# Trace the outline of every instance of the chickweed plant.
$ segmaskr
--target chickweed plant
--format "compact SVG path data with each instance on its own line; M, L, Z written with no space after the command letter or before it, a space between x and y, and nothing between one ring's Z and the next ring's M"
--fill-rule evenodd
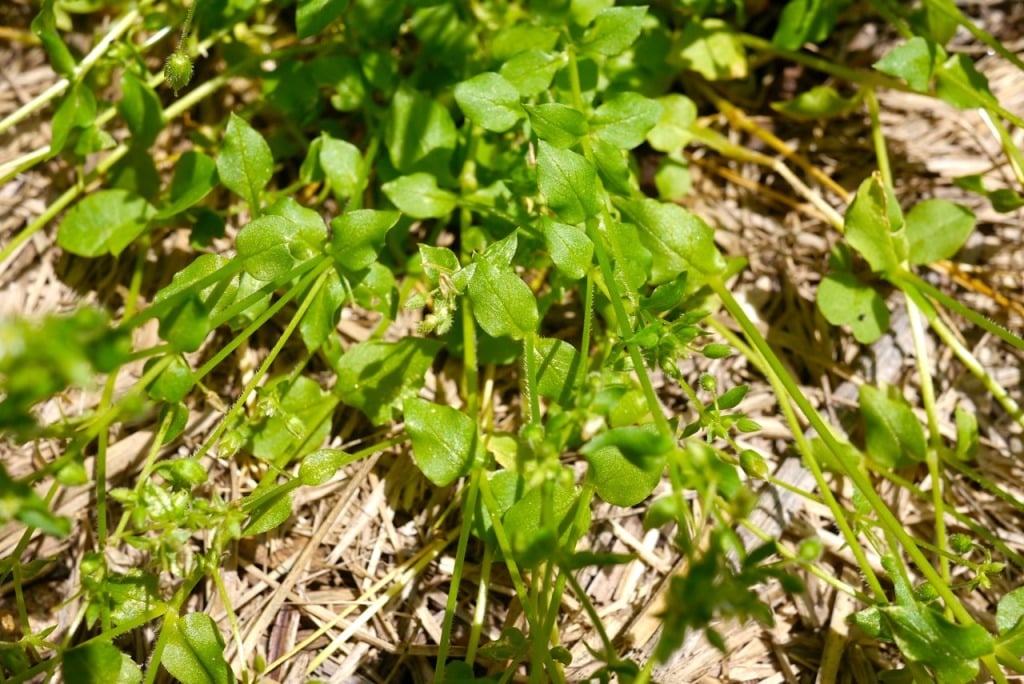
M896 90L932 98L984 119L999 141L1012 183L998 190L979 175L956 181L1007 213L1024 205L1024 156L1014 142L1024 120L1001 105L970 55L949 46L964 34L1024 72L1021 60L950 1L681 0L640 5L593 0L435 2L418 0L43 0L30 29L59 80L0 123L0 134L41 113L51 119L51 143L0 166L2 183L45 163L76 178L0 248L0 263L9 268L32 237L47 236L69 258L126 266L118 297L67 314L0 322L0 426L5 454L36 452L31 471L0 462L0 521L11 542L0 557L0 589L18 627L0 649L0 681L153 682L167 674L187 684L260 681L296 653L269 662L263 633L242 632L225 576L241 564L240 547L288 533L298 500L318 487L367 476L380 454L406 454L439 504L420 552L384 578L372 599L385 606L448 558L445 615L430 658L435 682L568 681L574 663L562 636L569 599L587 621L594 680L644 682L697 630L724 649L716 618L773 620L757 589L773 581L796 593L810 572L855 597L854 625L892 653L893 681L961 683L1024 673L1024 592L1011 589L1024 561L992 530L948 502L953 477L1021 505L977 468L979 421L968 410L937 403L929 337L980 382L999 410L1024 426L1018 400L963 344L949 321L981 329L1018 354L1024 342L921 275L922 268L952 260L976 228L971 210L942 198L907 205L897 193L877 95ZM890 328L888 300L908 309L918 374L914 404L897 388L863 384L858 398L863 437L849 438L814 406L732 289L747 255L722 252L713 227L686 207L690 155L696 150L771 170L836 233L837 246L816 297L822 318L868 345ZM827 513L860 573L853 584L830 576L815 541L743 544L738 534L767 480L776 456L748 446L762 427L743 410L748 385L720 386L714 375L684 372L728 357L743 358L767 380L812 482L798 491ZM641 506L683 562L668 582L658 644L645 657L632 656L606 625L579 580L581 571L632 562L634 555L593 551L587 542L596 505ZM778 115L811 123L852 116L868 122L875 162L845 189L744 112L764 73L799 67L813 85L771 105ZM840 20L864 16L893 32L892 46L872 64L852 66L831 57ZM315 680L365 621L355 604L316 632L292 680ZM28 597L57 567L69 573L77 613L42 627L29 619ZM155 285L146 277L157 246L174 238L189 251L182 268ZM882 485L932 510L930 532L903 524ZM112 467L113 442L146 425L151 432L127 470ZM88 553L71 558L44 551L71 534L88 539ZM342 318L369 321L359 342L338 327ZM497 632L485 616L499 603L511 617ZM983 589L995 618L970 609ZM733 142L740 131L761 142L757 149ZM492 592L499 571L512 596Z

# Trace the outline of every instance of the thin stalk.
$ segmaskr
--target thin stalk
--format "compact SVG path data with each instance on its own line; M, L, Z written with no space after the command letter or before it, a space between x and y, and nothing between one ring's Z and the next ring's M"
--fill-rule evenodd
M0 252L0 269L6 268L8 260L37 232L48 225L55 217L81 195L85 189L109 171L129 150L128 144L123 143L111 151L105 158L98 162L94 170L87 175L85 183L75 185L64 192L24 229L17 234ZM167 120L175 118L188 109L223 86L244 63L237 67L226 71L222 74L201 84L171 105L165 110L164 115Z
M936 318L930 322L932 329L948 347L952 350L959 360L985 387L1013 420L1024 427L1024 412L1016 401L1010 396L1008 391L989 373L985 369L981 362L964 346L960 342L950 329L940 320Z
M439 682L445 682L445 672L453 625L458 603L458 594L464 568L470 533L473 522L473 514L476 509L481 469L475 468L471 475L465 498L464 518L461 524L454 565L446 602L445 613L442 625L442 632L438 650L435 676L435 680Z
M593 319L594 281L591 267L587 272L585 279L583 310L583 320L580 340L579 365L577 369L575 381L576 387L577 405L581 405L586 385L587 375L589 371L589 354L591 339L591 331Z
M938 558L940 575L948 586L951 580L949 564L944 554L948 544L945 516L944 490L945 482L941 468L939 454L942 447L942 438L939 427L934 386L932 381L923 327L921 323L919 310L911 298L907 297L906 303L914 347L923 404L927 415L930 445L927 452L926 461L932 483L932 504L934 512L936 545L940 553Z
M311 304L317 291L326 281L326 276L332 264L330 259L325 258L317 267L311 271L293 288L291 292L300 292L316 278L318 282L312 287L296 313L289 322L276 343L253 376L245 386L234 404L212 433L197 451L195 457L199 458L206 453L227 429L237 415L241 413L250 394L269 371L272 364L298 326L305 312Z
M597 257L600 269L607 288L621 338L626 341L626 347L655 423L660 433L669 436L673 435L671 427L665 416L637 345L629 341L633 333L629 318L622 303L601 230L595 222L587 221L587 232L594 245L594 252ZM571 47L568 51L568 70L574 106L583 111L582 90L575 51ZM583 139L582 144L583 152L589 163L594 164L593 153L587 141ZM602 206L601 222L605 225L611 225L613 220L606 206Z
M738 33L737 38L742 45L758 51L783 57L797 63L850 82L868 86L888 88L904 92L916 92L903 82L880 72L862 70L849 67L815 56L807 52L782 49L776 46L769 41L747 33Z
M979 114L984 122L999 140L1004 152L1007 156L1012 171L1018 183L1024 186L1024 154L1013 140L1005 125L997 118L992 116L988 110L982 109Z
M522 385L528 398L529 412L528 422L538 425L541 423L541 413L539 397L537 390L537 384L536 341L536 332L531 332L524 337L524 363L525 377Z
M244 644L236 614L232 606L230 594L222 578L219 567L215 567L211 574L219 596L224 605L225 610L231 629L232 637L235 642L239 661L243 670L242 682L250 679L245 675L248 668L246 662Z
M483 544L483 555L480 566L480 577L472 622L466 650L465 662L471 665L474 663L482 634L483 624L486 619L489 593L488 589L490 582L490 573L493 562L493 550L491 544Z
M79 63L76 67L70 79L66 77L60 79L44 91L0 121L0 134L5 132L63 93L72 82L81 80L88 72L106 53L109 48L137 22L141 15L138 8L132 8L113 24L108 32Z
M1000 325L973 310L931 285L915 274L909 271L904 271L889 277L891 282L910 294L914 292L920 292L933 299L948 309L962 316L1020 351L1024 351L1024 340Z
M955 6L944 1L925 0L924 4L937 11L947 17L953 19L981 42L1022 71L1024 71L1024 61L1016 54L1004 46L998 39L979 27L961 12ZM955 12L950 10L950 6L954 8Z
M491 516L492 524L496 539L504 557L511 581L528 620L529 624L539 624L536 607L523 581L522 576L514 559L510 542L503 525L500 520L501 510L490 488L486 477L481 477L480 482L480 491L483 502Z
M876 154L877 165L883 181L886 187L893 188L893 177L883 131L880 122L878 101L873 89L869 88L865 90L865 97L868 107L871 124L872 139Z
M866 474L856 469L846 469L846 474L853 482L875 513L883 530L895 538L904 552L909 556L925 579L933 585L940 597L951 610L956 619L963 625L975 625L975 621L949 586L943 583L941 578L918 547L915 541L877 493ZM753 345L758 349L789 396L797 405L829 449L841 460L842 447L832 431L801 392L743 310L718 277L709 278L709 283L722 300L726 308L742 327ZM998 665L992 656L987 656L983 659L997 677ZM869 566L865 565L861 569L866 571ZM998 681L1006 681L1000 677Z
M874 572L856 533L850 526L843 508L835 498L825 479L819 463L790 403L781 399L789 394L798 405L797 397L806 403L806 399L792 381L770 349L750 322L738 319L755 349L747 348L736 336L717 321L712 320L711 324L732 343L740 341L739 349L748 349L745 353L755 364L768 380L779 399L779 406L787 420L804 463L813 476L824 503L832 513L834 520L862 570L876 600L886 602L885 591ZM810 422L814 422L801 406L801 410ZM824 438L821 429L815 426L818 433ZM816 418L818 413L811 408Z

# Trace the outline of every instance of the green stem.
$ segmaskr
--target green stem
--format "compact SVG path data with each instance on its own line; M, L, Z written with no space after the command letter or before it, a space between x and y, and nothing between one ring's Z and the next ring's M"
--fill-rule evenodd
M845 473L851 480L874 511L883 530L894 537L927 581L931 583L959 622L964 625L975 625L975 621L950 588L942 579L928 561L911 536L877 493L866 474L855 468L844 468ZM708 282L722 300L725 307L741 326L749 340L762 355L791 399L796 404L840 464L844 463L842 456L843 449L830 427L821 417L801 392L738 303L718 277L711 277Z
M481 477L481 471L478 467L472 472L465 497L464 514L459 536L455 558L455 562L447 597L445 614L442 626L442 633L438 651L435 676L437 682L445 682L445 671L454 620L458 604L458 594L466 557L470 533L473 523L473 515L477 505L477 498L479 491L479 481Z
M483 544L483 555L480 566L480 576L472 623L466 650L465 662L471 665L474 663L482 633L483 625L487 615L487 610L490 580L490 572L493 561L493 547L489 544Z
M1020 351L1024 351L1024 340L1008 330L969 308L928 283L915 274L909 271L903 271L888 278L891 282L910 294L916 291L924 294L938 302L948 309L962 316Z
M278 340L254 375L243 389L239 397L217 427L197 451L195 457L198 458L205 454L227 429L237 415L243 411L248 397L269 371L272 364L298 326L305 312L311 304L315 294L326 281L327 274L333 262L329 259L325 258L298 283L289 291L291 296L298 292L304 291L314 279L318 279L283 332Z
M815 56L808 52L787 50L779 48L767 40L747 33L738 33L737 37L740 43L746 47L785 58L797 63L850 82L873 87L883 87L905 92L917 92L901 81L879 72L862 70L849 67Z
M541 424L541 413L539 397L537 390L536 343L536 333L532 332L524 337L524 365L525 375L523 386L528 399L529 409L529 422L537 425Z
M481 498L491 518L493 530L506 564L513 587L519 599L530 625L539 624L537 611L519 571L518 566L514 559L511 544L500 518L502 512L491 490L487 477L481 477L479 482Z
M108 32L78 64L70 78L62 78L48 88L42 93L23 105L6 117L0 123L0 134L5 132L63 93L71 83L80 81L88 72L106 53L109 48L123 35L136 24L141 15L138 7L128 11L112 25Z
M865 93L865 99L867 103L870 117L873 144L875 149L877 165L884 184L889 188L893 188L893 178L886 144L880 121L878 101L873 88L866 88Z
M819 463L790 402L779 400L779 406L789 425L804 463L812 475L824 502L831 512L837 526L862 570L876 600L882 602L886 600L884 589L879 581L855 532L847 521L844 509L835 498L825 479ZM778 397L791 396L798 405L797 398L806 401L799 389L749 320L742 313L743 319L737 319L755 350L750 350L730 331L712 318L711 325L739 349L747 349L744 355L751 359L768 380ZM723 298L723 303L729 308L728 302Z
M920 319L920 313L912 298L906 297L906 303L915 352L922 401L927 415L930 445L926 457L927 465L932 482L932 502L935 520L935 529L936 545L940 552L938 560L940 573L946 584L950 585L950 566L943 553L947 547L947 533L945 521L944 490L945 482L940 466L939 452L943 448L937 412L935 393L924 334Z
M594 249L615 315L619 333L625 344L656 426L661 433L668 436L673 436L672 428L664 414L638 347L635 342L628 341L634 336L630 320L625 310L608 254L601 225L611 225L614 221L606 205L602 203L602 213L600 221L587 221L587 233L594 245ZM574 105L583 112L582 92L575 52L571 47L568 51L568 69ZM595 164L593 153L585 138L581 143L584 154L589 163Z

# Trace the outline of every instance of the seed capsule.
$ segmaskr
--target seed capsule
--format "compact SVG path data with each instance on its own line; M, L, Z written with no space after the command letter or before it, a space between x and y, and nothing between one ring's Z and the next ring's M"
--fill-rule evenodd
M165 65L164 74L167 82L174 91L175 95L190 82L193 72L193 65L192 61L184 51L179 49L170 55L167 60Z

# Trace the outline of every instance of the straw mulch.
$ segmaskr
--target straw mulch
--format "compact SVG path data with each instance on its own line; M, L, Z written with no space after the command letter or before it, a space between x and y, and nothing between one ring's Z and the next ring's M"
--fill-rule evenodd
M266 537L240 542L221 568L251 668L254 653L270 666L262 681L301 682L311 676L334 682L431 681L453 562L458 515L448 510L453 490L435 491L418 474L405 447L360 461L326 486L300 489L290 521ZM845 409L831 399L845 381L858 379L864 350L843 332L825 326L813 301L836 235L815 209L769 169L723 159L695 148L689 158L696 181L689 205L717 228L723 250L750 259L735 288L815 402L832 416ZM1014 331L1024 330L1024 240L1021 211L1003 215L952 185L953 177L984 171L992 184L1008 182L997 140L976 113L957 111L931 99L900 93L880 93L884 125L903 206L928 197L944 197L969 205L978 217L978 229L958 258L958 268L943 266L928 274L930 280ZM865 641L845 621L858 605L815 578L807 578L807 593L794 598L769 585L763 595L775 612L775 625L723 624L730 651L724 655L696 637L688 640L683 654L658 671L664 682L871 682L898 662L897 653ZM636 561L607 570L584 572L579 578L623 652L642 657L651 651L663 580L680 569L666 532L643 531L643 506L631 511L597 506L588 548L636 554ZM63 255L54 243L55 224L34 236L0 272L0 316L36 316L92 303L118 311L135 258L84 260ZM866 115L812 124L787 122L765 106L789 88L822 82L819 74L774 66L757 101L742 104L752 119L850 192L875 166ZM56 640L81 627L78 564L95 543L89 533L91 490L79 487L59 494L57 509L81 522L67 540L33 540L21 557L49 561L33 580L28 596L32 630L57 624ZM1020 499L1022 432L942 346L933 346L932 371L943 416L959 405L977 413L984 440L977 468ZM56 82L44 55L25 32L34 12L28 0L12 0L0 8L0 118ZM165 452L187 455L201 443L275 339L265 330L205 383L217 395L195 400L188 429ZM74 181L75 171L55 160L39 166L0 187L0 243L6 243ZM792 443L765 380L740 359L688 367L714 373L722 386L752 385L743 409L765 427L749 443L782 460ZM1024 552L1020 518L1009 505L951 475L950 503L995 533L1016 553ZM816 534L826 543L825 569L850 583L859 581L856 568L823 509L797 502L782 538L792 543ZM155 431L154 421L114 427L110 440L108 478L117 487L132 482ZM568 677L582 680L594 667L588 647L599 645L580 604L570 592L564 600L560 639L574 656ZM1010 392L1019 398L1021 358L969 326L958 325L964 342ZM978 64L1006 109L1024 114L1021 73L961 36L958 46L980 57ZM976 16L1012 50L1024 55L1024 10L1014 2L973 3ZM191 259L183 234L171 234L148 255L143 292L149 297ZM497 638L504 626L523 623L508 578L497 564L490 579L485 638ZM871 21L845 25L851 64L868 65L896 39ZM0 137L0 164L49 143L49 110ZM451 656L461 655L478 595L480 549L473 546L462 584ZM237 498L254 487L253 463L209 460L210 487L224 497ZM58 442L19 446L3 443L0 456L12 477L22 476L62 452ZM881 491L907 526L927 538L932 525L928 506L891 487ZM353 450L382 438L351 411L339 414L330 445ZM491 380L497 417L513 430L518 402L514 369L499 369ZM989 626L997 598L1022 582L1013 567L990 590L973 593L968 605ZM44 421L79 412L98 401L98 387L65 394L40 409ZM188 608L211 614L228 634L226 609L212 584L200 586ZM905 347L886 372L916 402L915 362ZM21 637L10 584L0 587L0 640ZM346 345L365 338L376 321L358 310L347 310L339 328ZM455 400L457 368L435 368L426 390ZM154 633L141 629L120 646L144 663ZM131 549L109 549L113 569L132 568L142 557ZM0 528L0 557L7 557L19 541L19 527ZM730 131L723 119L715 125L738 142L765 150L750 134ZM131 386L141 369L130 366L119 375L118 392ZM151 325L136 334L139 348L158 343ZM668 409L683 406L670 385L661 385ZM164 170L175 141L169 136L157 164ZM821 190L825 200L842 213L842 198ZM238 643L228 638L228 658L238 658Z

